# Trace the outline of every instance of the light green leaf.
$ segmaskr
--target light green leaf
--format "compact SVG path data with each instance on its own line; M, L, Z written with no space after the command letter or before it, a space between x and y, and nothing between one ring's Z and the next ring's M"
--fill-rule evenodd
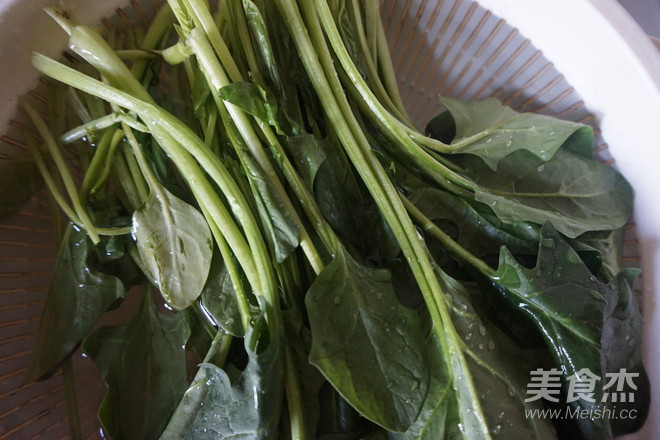
M494 171L502 159L513 152L522 149L527 150L544 161L548 161L571 136L576 136L571 141L573 149L588 155L593 148L593 134L591 128L585 125L544 115L531 113L519 113L494 98L489 98L476 102L465 102L442 96L439 101L447 108L454 120L455 126L455 137L451 143L452 153L469 153L479 157Z
M234 439L267 440L276 438L282 402L283 365L279 342L275 339L271 340L268 346L257 350L256 343L260 333L253 328L245 337L245 347L248 354L248 365L233 384L225 371L210 363L202 364L193 382L186 392L160 440L188 439L193 440Z
M179 310L187 307L199 297L207 279L211 262L213 248L211 232L202 214L191 206L159 186L157 189L152 188L152 193L143 207L133 213L132 232L147 275L154 285L159 288L164 298L172 308Z

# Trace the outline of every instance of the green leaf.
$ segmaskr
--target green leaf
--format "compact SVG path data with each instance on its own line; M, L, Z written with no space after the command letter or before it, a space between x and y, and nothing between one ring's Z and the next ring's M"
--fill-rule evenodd
M327 141L317 139L315 136L308 134L293 136L286 138L286 146L298 171L303 179L311 190L313 187L316 176L319 169L327 157L322 144Z
M632 363L641 368L641 362L638 349L629 343L630 339L639 340L641 320L630 292L631 274L626 271L621 272L608 283L603 283L594 277L578 255L550 224L546 223L542 228L539 253L536 267L528 269L520 265L507 249L503 248L498 269L492 279L500 286L502 294L507 301L535 324L550 350L556 365L561 368L565 380L582 369L588 369L594 374L604 378L610 367L622 365L622 358L632 357ZM595 434L604 439L612 437L607 420L598 419L577 424L586 439ZM581 399L574 403L582 409L593 410L604 408L601 402L602 390L596 388L596 404Z
M212 260L209 276L206 284L201 294L202 307L210 314L218 325L226 332L237 337L244 337L244 330L242 324L240 312L233 284L227 268L218 253L214 253Z
M392 287L389 271L368 268L357 263L345 252L341 252L319 275L310 288L305 299L312 335L310 362L319 369L345 399L365 417L391 431L404 431L415 419L427 394L429 373L427 369L421 330L417 314L399 303Z
M0 219L4 219L15 213L41 189L43 185L43 180L35 161L24 157L16 157L4 162L0 168Z
M275 96L258 85L254 83L244 82L235 82L223 87L219 91L219 96L224 100L238 107L247 113L264 122L276 128L278 134L285 134L278 120L278 104Z
M360 184L349 161L342 151L336 150L339 146L330 139L321 143L326 150L326 158L319 167L314 184L314 194L320 209L327 221L344 241L357 249L364 258L373 261L378 265L391 260L400 252L400 247L393 237L390 229L379 212L375 202L369 193Z
M211 232L202 214L192 206L177 198L160 186L153 190L144 206L135 211L133 215L132 231L141 258L147 271L147 275L155 286L159 288L164 298L172 308L179 310L187 307L198 298L206 282L211 262L213 248Z
M128 323L113 327L100 327L85 340L83 348L94 360L108 386L108 391L99 409L99 417L106 432L114 439L141 440L157 439L177 406L187 386L185 352L184 348L190 332L183 314L164 314L157 311L147 290L136 314Z
M202 364L192 384L186 392L161 438L163 440L186 439L203 440L220 438L265 440L276 439L282 401L283 366L279 343L276 339L270 341L262 351L255 348L260 330L251 329L245 337L245 346L248 356L248 365L234 384L224 370L210 363Z
M625 268L613 280L618 297L612 295L612 299L608 303L601 341L602 350L601 357L606 372L618 372L623 370L627 373L638 374L634 381L637 388L634 401L620 402L616 405L619 410L627 410L629 414L637 414L636 418L615 418L611 420L613 435L617 436L632 433L641 428L649 414L651 386L642 361L641 343L644 331L643 327L644 323L633 290L634 283L639 273L639 269Z
M500 162L497 172L491 170L479 159L467 160L466 174L476 181L475 199L490 206L501 220L508 223L526 221L542 224L549 220L557 230L572 238L589 231L616 229L625 225L631 215L633 191L626 179L614 169L595 160L564 150L559 150L552 159L546 162L521 149L509 155Z
M471 304L465 287L438 269L439 279L450 305L452 323L460 339L460 346L468 361L468 372L464 370L454 362L444 357L438 341L431 339L426 344L431 374L429 393L417 420L405 433L390 435L391 440L424 440L463 439L478 440L488 438L527 439L556 439L549 419L526 417L526 411L543 408L540 402L525 402L525 391L532 363L527 355L503 333L479 317ZM477 401L462 401L472 386L479 396ZM484 420L491 431L485 433L480 427L479 419Z
M244 157L243 162L252 188L253 196L260 214L260 219L275 252L276 262L281 263L299 246L299 232L298 227L287 207L285 202L273 188L259 166L250 157Z
M514 253L535 254L538 247L539 226L522 221L510 223L505 223L496 216L491 208L482 203L464 199L432 187L424 187L412 192L409 198L426 216L458 242L462 246L475 256L480 257L499 252L500 246L505 245Z
M119 279L103 272L99 260L97 250L85 232L70 224L65 233L59 254L57 263L41 317L38 334L33 356L27 376L27 381L44 379L52 374L69 355L75 351L80 343L89 333L100 316L117 301L126 295L125 287Z
M259 60L268 74L273 85L277 87L281 84L281 78L277 66L266 24L262 15L256 4L249 0L243 0L242 3L248 25L250 29L254 47L257 52L260 56Z
M593 134L591 128L585 125L544 115L531 113L519 113L494 98L489 98L476 102L464 102L441 96L440 101L447 109L453 118L455 126L455 137L451 143L452 153L468 153L480 157L492 170L496 170L500 161L513 152L523 148L545 162L553 157L559 148L574 135L570 142L571 148L585 155L589 156L593 148ZM433 123L428 127L433 128Z

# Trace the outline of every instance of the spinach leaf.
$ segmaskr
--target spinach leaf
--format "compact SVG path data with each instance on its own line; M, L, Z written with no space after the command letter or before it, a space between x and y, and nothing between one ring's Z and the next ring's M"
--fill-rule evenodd
M89 336L83 344L83 350L91 356L108 385L108 391L99 409L99 417L105 430L112 438L131 440L158 439L187 387L184 347L190 332L184 314L163 314L155 308L149 289L143 295L138 311L128 323L113 327L101 327Z
M261 168L250 157L244 157L243 161L249 181L252 187L253 197L260 215L261 222L275 252L276 262L281 263L299 246L299 231L296 223L282 198L272 187Z
M154 285L160 289L161 293L170 306L178 310L186 308L198 298L205 284L210 268L213 246L211 232L202 214L193 207L170 193L163 187L154 182L152 186L152 192L144 205L133 213L132 230L140 256L147 271L147 275Z
M475 199L490 206L500 219L507 223L525 221L542 224L550 220L558 231L572 238L589 231L615 229L624 226L631 214L633 191L626 179L614 169L595 160L564 150L559 150L551 160L545 162L522 149L502 159L496 172L487 167L481 159L469 158L466 162L466 174L472 178L478 186L475 192Z
M630 338L639 338L641 320L630 292L631 274L626 271L620 272L608 283L603 283L594 277L579 256L557 232L549 222L542 227L539 253L536 267L528 269L520 265L506 247L501 250L500 264L493 278L507 301L536 325L551 352L555 363L562 371L565 380L585 369L602 378L612 366L620 366L623 362L615 353L622 352L621 357L632 357L631 363L641 367L641 360L638 353L631 352ZM577 424L585 439L595 435L603 439L612 437L608 420L596 419ZM572 404L588 411L603 410L602 389L595 388L595 403L582 398Z
M378 265L392 260L400 252L400 248L393 236L389 227L380 214L374 200L356 178L352 166L343 152L338 150L339 145L330 138L320 144L325 148L326 158L319 167L314 184L314 194L320 209L327 221L344 241L359 251L360 255Z
M4 219L15 213L32 197L43 187L43 180L35 161L28 158L20 156L11 158L0 166L0 219Z
M124 284L117 278L103 272L99 259L99 253L85 232L70 224L65 232L57 263L41 317L35 349L27 375L27 381L44 379L52 374L59 366L78 346L89 333L100 316L116 302L127 295Z
M369 268L357 263L347 252L341 252L319 275L312 284L305 299L312 335L310 362L319 369L345 399L365 417L391 431L405 431L417 416L426 396L428 388L429 372L427 368L419 319L416 313L400 304L392 288L389 270Z
M237 302L236 293L226 265L224 263L218 252L215 252L212 259L210 273L201 295L201 300L203 308L212 316L214 320L225 332L238 337L243 337L244 334L239 307Z
M418 440L459 439L481 440L486 438L555 439L550 420L540 418L526 417L526 411L542 408L539 402L525 402L525 391L528 373L533 363L516 344L496 328L480 318L471 304L465 287L438 269L439 279L451 305L451 317L453 325L461 340L461 349L468 359L468 371L464 371L444 356L438 341L432 338L425 342L431 368L431 378L428 396L416 421L407 431L401 434L389 434L392 440ZM474 386L478 393L480 400L471 402L461 401L466 389ZM484 433L476 419L484 419L490 431Z
M496 170L500 161L513 152L523 149L528 151L543 161L549 161L561 146L569 140L570 148L583 155L590 156L594 142L591 128L581 124L535 113L519 113L494 98L489 98L476 102L463 102L447 97L441 97L440 100L450 113L455 125L455 135L451 145L451 153L468 153L480 157L492 170ZM432 137L435 124L431 122L429 126Z
M432 187L424 186L410 193L409 199L431 220L453 237L458 243L475 256L480 257L499 252L500 246L505 245L514 253L535 254L538 246L539 226L530 223L521 221L505 223L496 216L492 209L485 204L459 197Z
M601 360L605 371L615 373L623 371L627 374L639 375L633 380L636 387L633 401L619 402L615 405L620 411L625 409L630 414L636 414L636 418L612 418L610 422L614 436L631 433L641 428L647 418L650 404L650 382L643 365L640 341L643 335L643 320L632 287L639 273L638 269L625 268L621 271L619 276L614 279L615 292L618 292L618 297L613 294L609 301L601 339Z
M161 438L162 440L185 439L201 440L222 438L251 439L267 440L276 438L282 402L283 365L280 344L277 339L272 339L265 348L257 350L257 339L262 337L258 326L248 331L245 340L245 348L249 358L247 366L238 379L233 383L225 371L210 363L202 363L192 384L186 392Z
M259 120L272 126L277 130L278 134L284 134L284 131L280 125L278 115L278 104L274 95L257 84L249 82L236 82L223 87L219 91L219 96L224 100L238 107Z
M292 158L297 170L310 190L313 188L316 176L319 169L327 157L323 144L328 140L321 140L310 134L301 134L303 135L293 136L286 138L286 146Z
M271 82L281 93L281 77L276 62L267 27L261 12L255 3L249 0L243 0L242 2L247 23L250 29L254 48L260 56L258 59L262 66L262 70L268 73Z

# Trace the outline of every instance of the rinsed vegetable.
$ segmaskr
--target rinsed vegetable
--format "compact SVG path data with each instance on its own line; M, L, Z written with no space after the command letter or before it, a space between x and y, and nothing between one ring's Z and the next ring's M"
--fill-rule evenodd
M145 35L112 29L106 37L50 11L71 37L71 50L84 61L70 67L36 53L32 62L39 71L70 88L65 120L54 118L46 149L34 142L35 160L54 199L73 223L65 237L44 313L30 380L50 374L80 346L94 359L110 388L99 413L106 435L116 438L393 439L605 439L640 428L648 411L648 381L640 358L641 318L632 289L637 271L620 267L618 237L631 212L633 191L622 175L593 158L593 129L578 123L513 110L493 98L471 103L440 97L447 111L433 118L423 134L409 118L400 99L376 0L222 0L213 11L202 0L172 0L163 6ZM601 413L609 408L606 378L627 370L640 386L622 408L636 411L638 419L627 422L603 418L529 417L548 408ZM91 330L104 312L133 293L135 284L142 287L138 311L119 325ZM532 372L556 372L555 391L562 400L528 397ZM576 394L575 381L587 373L602 379L587 393ZM69 169L81 169L83 179L78 190ZM64 156L58 139L76 146Z

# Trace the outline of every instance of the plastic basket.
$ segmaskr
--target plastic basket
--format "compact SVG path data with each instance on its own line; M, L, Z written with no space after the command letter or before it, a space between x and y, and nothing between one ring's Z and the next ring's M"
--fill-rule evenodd
M660 218L647 188L657 184L645 163L658 164L659 137L649 129L634 127L635 135L626 135L622 127L638 114L638 120L660 118L660 93L657 88L660 59L642 34L614 1L540 0L536 2L485 0L479 3L466 0L384 0L382 10L403 99L420 126L441 110L437 94L472 100L494 95L517 110L538 112L589 124L598 132L597 151L604 162L619 166L637 189L636 219L640 229L632 223L626 228L624 264L644 268L644 286L639 284L637 293L643 294L647 324L647 367L654 383L660 377L657 358L658 326L654 303L658 293L656 275L660 272L655 255L659 246ZM17 215L0 224L0 439L68 438L68 430L64 388L61 372L45 382L22 385L55 259L47 197L43 193L28 203ZM0 20L7 29L2 35L0 76L4 79L0 109L0 128L14 114L17 96L36 87L36 74L29 69L29 48L52 55L63 49L66 38L40 9L49 2L41 0L26 7L22 1L0 3ZM91 23L106 17L101 26L144 26L155 9L154 0L120 5L118 1L69 1L77 21ZM95 411L106 390L91 361L78 354L74 359L75 383L84 438L102 437ZM24 123L20 113L12 118L0 147L0 162L26 149L20 130ZM615 89L616 78L595 77L593 58L615 64L638 63L624 71L628 81ZM658 423L652 416L645 429L633 438L660 438ZM636 106L624 121L616 121L616 106ZM613 29L611 18L620 13L617 19L625 28ZM556 20L564 14L566 20L552 25L543 20ZM36 102L44 101L37 90L31 94ZM604 60L609 46L613 60ZM650 145L638 145L642 135ZM635 101L624 103L621 94ZM656 399L651 414L658 412Z

